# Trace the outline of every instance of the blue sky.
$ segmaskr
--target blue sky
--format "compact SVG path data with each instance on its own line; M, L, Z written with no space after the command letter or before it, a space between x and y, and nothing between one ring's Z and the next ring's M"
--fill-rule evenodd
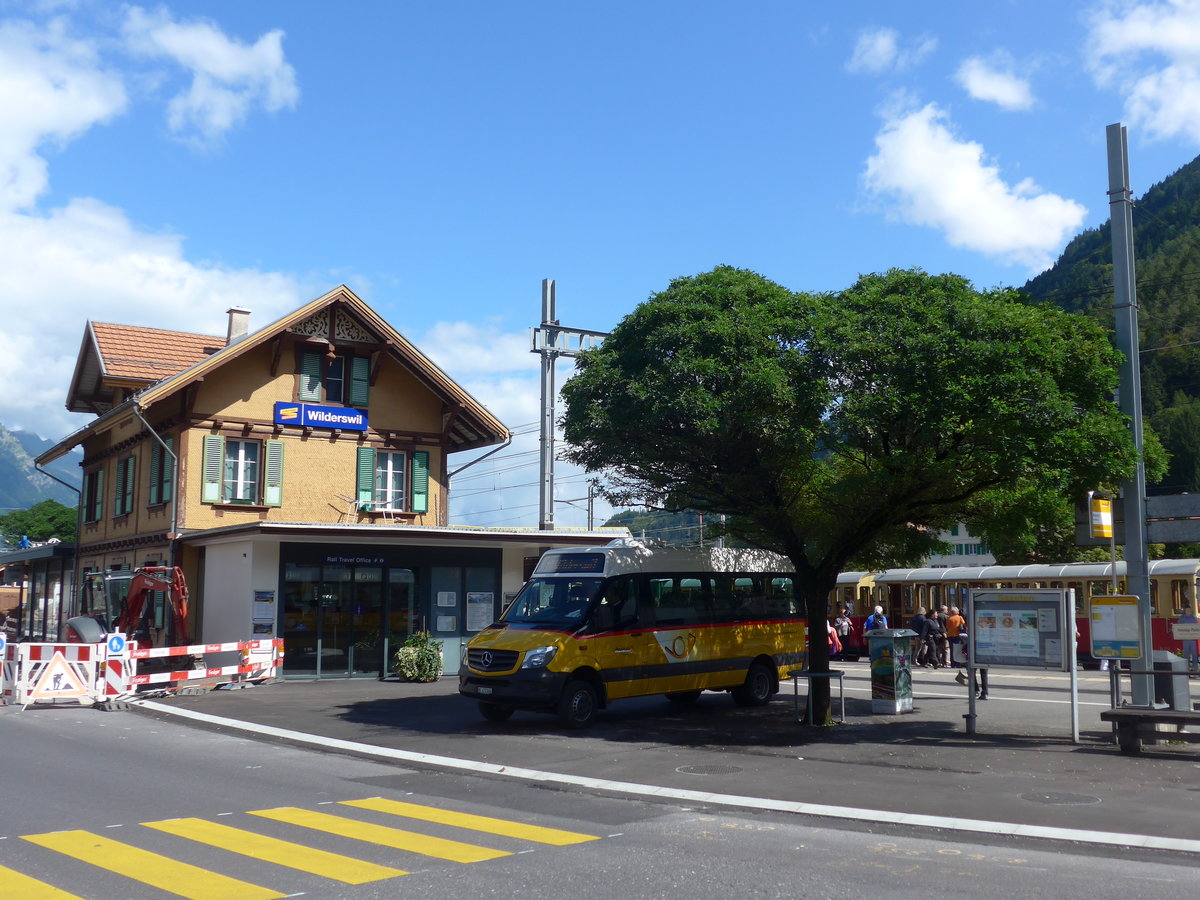
M455 521L477 524L536 524L537 358L528 352L528 330L540 317L540 279L557 279L559 319L571 326L605 331L669 279L728 264L751 268L795 290L837 290L865 272L913 266L962 274L980 286L1019 285L1051 263L1072 236L1107 219L1104 126L1120 120L1129 128L1132 188L1139 195L1200 153L1200 0L1168 2L817 3L614 2L596 3L173 2L161 5L0 1L0 277L10 353L0 354L0 423L58 439L85 421L63 409L66 390L86 319L221 333L228 306L245 305L258 326L345 282L519 433L513 448L462 475L453 488ZM560 498L585 494L581 475L560 467ZM559 524L583 524L583 511L565 503L555 514Z

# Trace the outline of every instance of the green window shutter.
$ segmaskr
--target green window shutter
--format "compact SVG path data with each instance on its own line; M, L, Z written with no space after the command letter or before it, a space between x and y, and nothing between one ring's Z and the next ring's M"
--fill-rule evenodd
M131 456L125 460L125 469L122 487L123 499L120 514L127 514L131 512L133 508L133 503L135 483L135 457Z
M221 501L222 475L222 462L224 442L223 438L218 435L205 435L203 441L203 476L201 496L201 502L214 503Z
M360 447L357 451L357 465L356 500L361 504L373 502L374 497L374 486L375 452L371 447Z
M104 491L104 470L100 469L96 473L95 513L92 521L98 521L102 518L104 505L103 503Z
M349 380L348 405L355 407L366 408L369 404L370 357L353 356L348 359L349 367Z
M174 463L174 437L168 437L164 439L167 450L162 453L162 466L160 502L169 502L173 497Z
M425 451L417 451L412 454L412 511L418 513L426 513L428 509L429 479L429 453Z
M316 352L306 351L301 353L299 396L299 401L320 401L322 397L322 355Z
M118 460L116 468L116 476L114 486L114 493L113 516L120 516L123 510L124 488L126 465L126 460Z
M161 479L164 462L166 462L161 445L152 439L150 458L148 505L155 505L162 502L161 493Z
M282 440L267 440L266 445L266 463L264 487L264 504L268 506L282 506L283 459L284 451Z

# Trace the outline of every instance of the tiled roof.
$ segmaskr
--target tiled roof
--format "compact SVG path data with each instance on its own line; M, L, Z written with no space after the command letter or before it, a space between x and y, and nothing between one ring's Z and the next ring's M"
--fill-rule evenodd
M110 378L143 380L149 382L156 382L181 372L225 347L226 341L224 336L211 336L161 329L93 322L92 327L102 360L106 376Z

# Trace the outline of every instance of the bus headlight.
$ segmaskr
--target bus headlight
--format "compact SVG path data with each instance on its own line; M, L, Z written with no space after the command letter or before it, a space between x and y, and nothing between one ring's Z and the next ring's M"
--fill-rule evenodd
M526 652L521 668L526 669L541 668L546 666L554 657L558 649L557 645L548 645L531 650Z

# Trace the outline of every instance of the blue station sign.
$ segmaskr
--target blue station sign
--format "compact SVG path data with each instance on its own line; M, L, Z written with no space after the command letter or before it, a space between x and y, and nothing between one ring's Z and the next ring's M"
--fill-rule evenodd
M328 406L299 402L276 402L274 406L274 424L285 426L316 428L334 430L367 431L367 411L352 408Z

